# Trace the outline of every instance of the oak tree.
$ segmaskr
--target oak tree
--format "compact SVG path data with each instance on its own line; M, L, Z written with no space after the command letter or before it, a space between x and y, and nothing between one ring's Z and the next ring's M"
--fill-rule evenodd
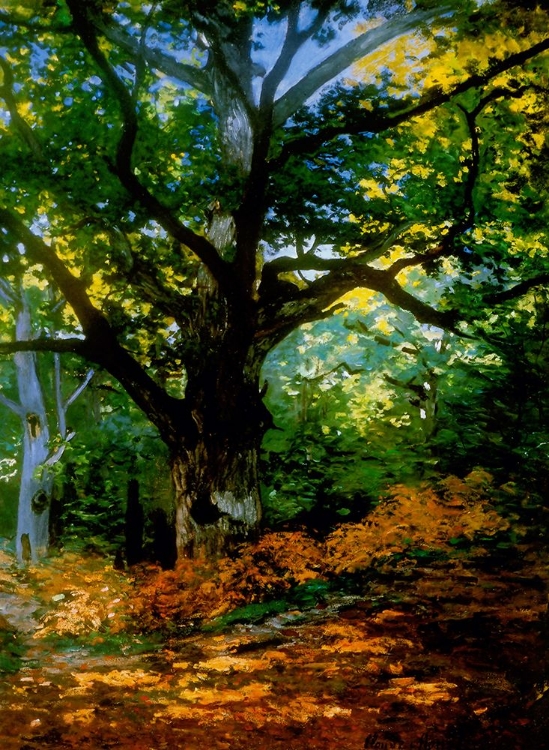
M507 3L356 2L323 0L160 2L150 5L128 0L60 0L55 3L5 3L0 15L2 33L0 143L2 158L0 234L6 277L25 271L56 286L69 307L64 335L2 344L2 352L52 350L79 354L114 376L156 427L171 453L179 555L216 554L256 531L261 519L257 451L272 420L262 400L261 367L268 352L300 325L329 315L341 296L358 286L382 293L389 302L413 313L420 322L453 330L473 311L495 305L547 279L542 251L518 252L513 228L520 217L521 241L546 246L540 219L536 218L536 188L546 177L532 169L545 147L547 16L535 7L517 15ZM408 281L410 268L436 276L446 263L459 271L432 304Z

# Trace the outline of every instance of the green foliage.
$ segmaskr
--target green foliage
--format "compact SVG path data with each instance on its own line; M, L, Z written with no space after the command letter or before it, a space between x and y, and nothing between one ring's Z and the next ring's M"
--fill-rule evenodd
M329 591L334 588L334 583L321 579L314 579L291 588L283 598L254 603L235 608L226 614L203 626L203 631L222 631L238 623L248 624L259 623L270 617L295 609L303 611L311 609L324 602ZM292 619L293 623L300 618L296 616Z
M291 520L309 522L322 528L348 516L355 519L376 503L389 484L431 478L447 473L468 474L480 461L503 482L514 479L542 497L547 489L549 453L547 449L549 383L545 355L547 304L545 292L536 292L518 304L513 304L478 331L480 339L465 341L416 324L413 319L372 300L364 313L352 310L293 334L269 357L263 372L269 384L268 398L278 429L268 432L263 444L265 467L264 499L268 523L275 524Z
M288 601L284 599L258 603L254 603L235 609L219 618L210 625L205 626L206 631L211 629L219 631L238 623L258 623L271 616L282 613L288 609Z
M86 543L104 544L111 551L123 546L124 524L129 480L133 478L139 481L140 499L147 513L158 507L171 514L171 501L170 480L166 465L165 451L154 430L130 404L124 394L112 389L109 384L97 382L82 398L80 403L75 405L74 422L76 436L66 449L63 462L58 466L57 488L57 521L59 541L67 544L72 540L82 540ZM97 416L90 421L90 406Z
M17 633L9 625L1 615L0 618L0 674L10 674L18 672L21 667L22 659L26 651L26 649Z
M432 459L415 389L428 378L430 369L441 366L441 356L434 345L409 316L400 322L403 328L415 331L417 339L402 334L388 324L392 337L387 336L388 328L375 321L392 314L378 301L370 315L363 316L351 311L292 334L269 358L264 369L264 376L269 383L268 402L278 429L268 432L263 444L266 478L264 496L268 523L302 518L324 527L348 517L359 518L377 501L389 484L395 481L409 481L429 475Z

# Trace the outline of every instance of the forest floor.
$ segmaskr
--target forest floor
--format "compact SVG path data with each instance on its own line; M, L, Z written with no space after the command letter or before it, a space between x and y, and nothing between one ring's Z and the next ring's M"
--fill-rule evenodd
M39 565L20 569L7 551L0 551L0 747L4 750L104 750L112 748L139 750L358 750L377 747L387 750L542 750L549 747L549 571L548 510L543 500L519 493L513 484L494 487L491 475L477 469L464 479L449 476L433 486L397 487L359 522L340 524L325 537L298 530L265 533L257 542L241 546L235 555L212 562L182 560L173 572L146 565L125 571L114 569L113 560L89 548L55 551Z
M0 685L0 734L2 750L131 748L135 750L298 749L420 748L465 749L549 748L549 656L547 634L548 548L533 541L498 554L463 557L381 569L362 581L360 593L332 593L311 609L278 612L257 623L235 623L220 630L197 630L150 639L132 632L78 634L47 631L53 608L64 603L66 618L84 583L103 592L104 605L116 620L117 580L125 584L126 575L113 570L110 562L95 555L80 558L61 556L41 568L18 570L9 554L0 553L0 598L3 678Z

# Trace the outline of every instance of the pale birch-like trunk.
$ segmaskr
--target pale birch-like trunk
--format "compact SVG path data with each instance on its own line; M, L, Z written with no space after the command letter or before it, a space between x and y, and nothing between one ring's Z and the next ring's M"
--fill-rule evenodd
M16 537L16 552L18 560L23 563L36 562L47 554L49 542L49 524L53 476L51 468L61 457L69 440L73 437L74 433L69 434L66 425L67 409L87 386L93 375L92 370L66 401L63 401L61 387L61 370L59 354L54 355L54 372L57 425L62 441L53 453L50 446L50 433L46 404L38 370L36 352L15 352L14 360L18 393L18 402L13 401L0 394L0 403L18 415L22 424L22 454ZM30 341L33 337L32 315L23 288L18 293L3 279L0 285L0 303L15 310L15 337L17 341Z
M23 562L35 562L47 553L49 540L49 516L51 495L53 480L46 464L48 457L50 436L44 397L37 369L36 354L32 352L19 352L14 355L19 396L19 414L21 418L23 431L23 451L16 537L16 551L18 559ZM32 339L32 331L31 314L23 294L21 299L23 303L17 315L16 326L16 338L21 341Z

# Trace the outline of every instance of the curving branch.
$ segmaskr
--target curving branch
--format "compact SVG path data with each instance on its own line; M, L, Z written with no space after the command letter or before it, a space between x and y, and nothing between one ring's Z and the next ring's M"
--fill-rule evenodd
M209 75L204 69L188 64L179 62L160 50L148 48L115 24L106 24L98 19L94 24L104 37L130 55L133 59L133 64L137 66L141 59L151 68L191 86L208 96L213 94Z
M483 301L490 305L498 305L517 298L523 295L535 287L547 285L549 282L549 273L545 273L522 281L507 289L500 291L487 294L483 297Z
M91 369L86 373L86 375L78 386L74 390L65 401L62 406L65 411L70 407L87 387L95 375L95 370Z
M274 126L281 126L314 94L324 85L337 76L360 59L375 51L385 44L413 31L418 28L421 24L430 22L452 11L453 5L443 5L435 9L415 11L392 19L364 33L353 39L309 71L303 78L275 102L273 120Z
M505 96L521 97L523 90L510 90L502 87L498 87L481 98L477 105L470 111L458 103L457 107L463 116L469 133L470 147L470 157L467 163L467 175L463 183L462 207L457 219L442 238L439 244L426 252L399 259L392 264L388 270L394 276L407 268L431 262L456 253L454 243L457 237L473 227L475 222L476 211L474 195L480 172L481 161L479 132L477 124L477 117L489 103Z
M21 418L24 418L25 414L25 411L21 405L5 396L1 391L0 393L0 404L7 408Z
M256 339L261 346L271 346L283 339L288 332L303 323L328 317L334 310L333 306L341 296L357 288L364 288L381 293L389 302L412 313L420 323L432 325L464 336L456 327L460 319L459 312L454 310L442 311L430 306L408 292L399 284L388 270L375 269L359 262L348 260L322 261L332 264L332 270L311 283L307 288L301 290L294 286L291 292L282 293L274 302L266 298L259 306L259 328ZM288 257L287 261L297 261Z
M481 89L500 74L521 66L538 55L549 50L549 37L527 49L511 55L505 59L491 64L485 72L471 75L447 91L432 88L422 95L418 101L399 110L371 112L367 110L353 113L340 122L320 127L315 133L299 134L290 138L281 151L272 161L273 165L282 166L292 155L309 154L317 152L323 144L343 135L360 135L364 133L380 133L431 111L451 101L460 94L476 88ZM520 97L522 90L513 92L508 90L507 95ZM499 86L494 92L504 90Z
M109 324L101 312L94 307L87 293L85 284L81 279L73 275L53 250L38 236L32 233L25 224L6 209L0 208L0 223L20 242L24 245L30 258L46 267L59 288L79 319L86 336L95 337L110 330Z
M93 305L82 279L74 276L52 249L39 236L35 235L17 218L8 211L0 208L0 223L20 242L25 246L28 257L46 268L78 318L84 333L84 339L36 339L31 341L0 344L0 353L11 353L17 351L72 351L103 367L118 380L135 402L158 428L168 444L177 443L183 432L192 438L196 432L196 426L193 421L186 401L169 396L148 374L143 366L121 345L104 314ZM178 414L179 418L174 423L173 414Z
M62 390L62 383L61 360L60 354L56 352L54 355L54 386L57 417L57 422L58 432L62 441L61 445L56 449L50 458L47 463L53 463L57 462L63 453L67 444L76 434L74 431L69 431L67 424L67 410L85 390L91 381L95 374L95 370L89 370L84 378L73 391L66 400L63 399Z
M268 110L270 116L275 95L278 88L289 69L298 51L303 47L304 43L312 38L321 28L328 15L328 8L319 8L315 17L307 28L299 31L299 18L302 4L298 2L291 6L288 11L286 36L280 53L275 63L265 78L261 90L260 109L264 111Z

